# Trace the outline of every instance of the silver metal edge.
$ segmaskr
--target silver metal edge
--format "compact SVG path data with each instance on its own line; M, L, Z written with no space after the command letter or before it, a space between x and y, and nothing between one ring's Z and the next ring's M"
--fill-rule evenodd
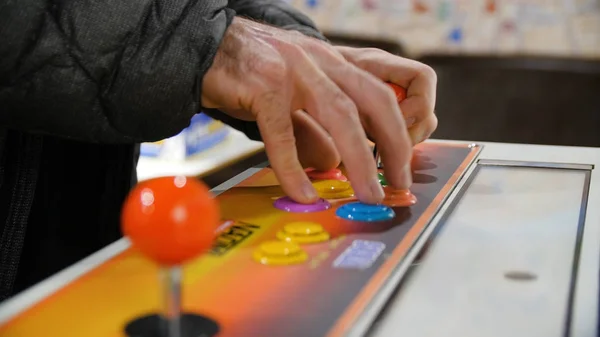
M580 249L577 274L575 279L570 325L567 336L576 337L596 337L600 331L598 322L599 314L599 302L600 248L600 209L594 206L600 205L600 175L595 171L591 171L583 236ZM600 163L595 161L596 165Z
M586 174L582 190L582 197L580 203L580 211L575 246L573 253L572 269L568 298L568 310L565 319L564 336L571 336L570 332L572 328L573 322L576 291L577 291L576 286L578 282L578 277L580 266L579 261L581 257L581 253L583 242L585 235L585 225L587 218L586 218L588 206L592 169L586 171Z
M107 261L124 251L131 246L128 238L122 238L46 279L0 304L0 326L5 324L20 314L34 306L49 296L55 293L70 283L78 279ZM263 163L244 171L210 190L215 196L218 195L259 171L265 164Z
M593 170L595 165L589 164L575 164L563 163L541 162L516 161L504 160L481 159L477 162L479 165L494 166L525 167L538 168L551 168L560 169L583 170Z
M459 178L451 190L440 203L428 225L425 227L413 244L402 261L393 269L391 273L377 293L371 300L362 314L357 319L354 324L345 335L347 337L363 337L368 333L379 314L389 300L390 295L394 292L411 266L414 260L440 221L444 214L454 202L452 202L469 181L469 177L477 167L477 160L483 148L483 145L471 144L472 151L478 151L469 163L466 169Z

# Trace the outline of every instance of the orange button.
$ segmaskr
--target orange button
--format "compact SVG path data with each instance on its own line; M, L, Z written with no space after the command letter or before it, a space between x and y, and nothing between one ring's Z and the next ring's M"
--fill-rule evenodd
M384 187L385 197L383 201L383 205L384 204L391 207L407 207L415 205L417 202L417 198L408 190L396 190L388 186Z

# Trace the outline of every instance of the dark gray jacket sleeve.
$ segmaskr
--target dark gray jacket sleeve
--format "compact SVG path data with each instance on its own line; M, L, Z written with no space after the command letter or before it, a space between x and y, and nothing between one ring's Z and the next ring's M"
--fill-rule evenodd
M227 6L227 0L104 0L7 0L0 2L0 128L10 128L94 142L111 143L153 141L172 136L187 126L192 116L200 110L199 104L202 78L210 66L225 31L235 15L235 11Z
M228 6L236 12L238 16L246 17L258 21L285 29L298 31L308 36L323 40L327 39L319 32L315 25L308 17L285 2L281 0L230 0ZM243 132L251 139L256 140L262 140L256 123L238 120L231 117L219 111L210 109L203 109L204 112L214 118L218 119Z

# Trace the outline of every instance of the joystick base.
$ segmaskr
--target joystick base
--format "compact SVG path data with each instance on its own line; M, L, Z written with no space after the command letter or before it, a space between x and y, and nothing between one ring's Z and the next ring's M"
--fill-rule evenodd
M168 321L163 316L156 314L143 316L129 322L125 327L125 336L130 337L169 337L167 330ZM182 314L180 318L181 330L181 335L178 337L213 337L217 335L220 329L218 324L214 321L208 318L194 314Z

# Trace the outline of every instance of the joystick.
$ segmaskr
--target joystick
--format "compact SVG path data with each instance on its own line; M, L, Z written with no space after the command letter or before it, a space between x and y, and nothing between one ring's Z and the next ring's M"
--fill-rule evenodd
M206 186L198 180L181 176L156 178L139 183L129 194L123 206L121 222L123 234L129 238L134 248L161 266L165 277L166 319L159 315L152 315L139 318L129 323L125 328L126 335L130 337L163 337L214 336L218 331L218 325L209 319L198 315L189 314L181 315L181 265L200 255L212 247L220 217L220 211L217 203Z

